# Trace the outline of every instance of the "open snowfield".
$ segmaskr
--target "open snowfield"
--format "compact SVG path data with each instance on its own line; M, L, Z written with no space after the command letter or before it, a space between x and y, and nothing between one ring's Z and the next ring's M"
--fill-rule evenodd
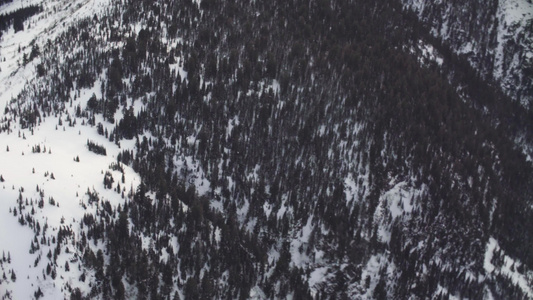
M120 182L121 172L108 170L110 164L116 161L116 156L121 149L103 137L96 134L95 128L79 125L72 127L56 127L55 120L51 118L35 129L33 136L28 130L22 130L20 138L16 132L9 134L4 133L0 135L0 146L2 150L0 157L0 173L5 181L1 183L0 198L0 239L2 243L0 250L11 254L12 264L3 267L5 272L12 269L17 270L17 281L1 285L2 289L13 290L14 299L29 299L42 278L42 271L46 266L45 258L34 268L34 262L38 255L46 256L48 250L46 246L34 254L29 253L30 244L34 235L28 226L21 226L11 212L18 207L17 201L19 194L30 202L23 211L24 215L31 213L32 201L35 209L34 217L43 227L46 222L52 236L57 235L58 226L70 226L76 234L80 229L75 220L81 220L86 212L93 212L97 208L88 206L88 211L82 206L87 204L86 191L96 191L102 200L108 200L114 207L124 202L119 193L113 190L106 190L103 184L104 172L112 172L115 182ZM55 286L40 287L48 289L45 294L53 299L59 296L62 283L79 278L58 272ZM126 196L131 188L135 189L140 180L131 169L125 167L125 183L121 185L126 189ZM106 146L108 153L106 157L88 151L86 144L87 138ZM32 148L39 144L42 152L46 147L45 153L32 153ZM36 202L44 195L44 207L39 209ZM56 206L49 204L50 197L55 200ZM71 265L71 275L76 273L76 268ZM62 260L70 259L72 255L65 255ZM74 161L74 157L79 157L79 162Z
M48 116L32 131L27 129L21 130L16 122L10 122L11 131L0 133L0 172L2 181L0 185L0 251L5 253L6 261L0 264L0 296L10 295L12 299L31 299L39 287L47 299L58 299L66 297L71 293L65 289L65 284L75 287L82 272L75 247L69 245L70 253L60 252L57 261L57 277L53 280L44 273L49 261L46 255L56 247L52 238L57 236L60 227L71 228L74 235L64 243L73 243L79 238L80 226L79 222L85 213L94 213L98 207L87 203L87 191L96 192L102 201L108 200L114 207L124 202L123 196L139 185L139 177L129 168L123 165L125 183L121 182L122 172L110 170L110 164L117 161L117 154L125 148L132 149L135 141L121 143L121 148L96 132L96 128L88 125L82 125L83 120L79 119L70 127L64 116ZM17 33L11 28L0 38L0 106L3 112L8 103L21 92L25 85L35 79L37 59L21 67L22 56L30 51L33 44L41 45L54 38L76 20L101 13L109 1L92 0L74 1L15 1L0 8L0 15L34 4L41 4L43 11L24 22L25 30ZM69 115L74 116L78 103L83 109L94 90L84 90L69 111ZM89 151L87 147L87 139L104 146L107 151L107 156L98 155ZM104 175L107 171L112 174L115 182L113 190L105 189L103 183ZM22 226L19 221L21 214L26 218L35 220ZM39 249L30 251L34 237ZM109 127L113 126L97 116L97 121ZM70 261L70 271L65 270L65 261ZM120 182L122 189L116 192L116 184ZM14 269L16 280L11 280L11 274ZM86 293L89 287L79 287ZM37 203L42 199L41 208ZM35 230L38 222L40 230Z

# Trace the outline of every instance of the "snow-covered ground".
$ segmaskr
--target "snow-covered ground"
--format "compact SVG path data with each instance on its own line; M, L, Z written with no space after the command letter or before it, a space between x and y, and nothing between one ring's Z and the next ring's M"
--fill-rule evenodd
M443 59L438 52L432 45L425 43L421 40L420 39L416 49L411 49L411 53L415 53L419 54L418 56L418 60L419 62L422 66L427 65L431 62L434 62L441 66L444 60Z
M0 174L3 180L0 184L0 252L5 252L6 262L0 257L0 297L8 295L10 299L31 299L39 287L43 293L45 299L69 298L69 289L79 287L83 295L89 294L91 287L78 279L84 272L89 281L94 274L82 266L75 245L83 231L81 221L86 213L95 215L98 204L89 204L87 192L96 193L102 202L107 201L115 208L123 204L128 195L136 190L140 182L139 176L129 167L122 165L124 172L113 170L111 164L116 163L118 154L124 150L134 150L135 140L122 140L119 146L97 133L96 127L87 125L87 119L75 117L78 105L84 110L91 95L101 98L101 79L97 79L92 88L71 92L72 105L67 105L66 111L60 115L47 115L34 129L21 129L17 119L4 118L4 108L17 106L12 101L28 86L41 86L45 83L36 74L37 65L42 62L39 56L25 64L22 59L30 54L34 45L43 50L45 44L56 39L73 24L81 19L103 14L110 6L112 0L87 0L65 1L58 0L26 1L15 0L14 2L0 7L0 15L33 4L41 5L42 11L24 22L24 31L14 32L13 28L3 32L0 42L0 125L4 126L9 123L10 131L0 132ZM190 156L178 155L173 162L178 169L187 168L190 174L187 183L196 186L196 191L202 196L210 190L210 185L197 161ZM53 252L57 245L53 241L61 227L70 229L73 235L64 241L55 266L58 275L53 280L46 270L49 262L48 253ZM42 227L47 226L47 233L35 234L35 224L22 226L18 220L22 212L24 216L29 215ZM87 140L106 147L107 156L98 155L88 150ZM101 115L95 115L95 124L101 123L110 133L115 125L104 120ZM114 180L113 189L106 189L103 182L106 172L111 173ZM139 112L144 104L134 99L127 99L128 107L133 106L134 112ZM171 67L185 77L180 57L178 62ZM28 251L35 238L40 248L35 251ZM91 243L94 252L104 247L99 244ZM121 120L123 113L120 108L115 115L116 120ZM195 135L187 139L191 143L198 143ZM68 117L76 121L69 127ZM70 265L69 271L64 270L67 260ZM16 275L16 280L11 279L12 269ZM39 207L38 203L42 197L44 206ZM260 290L256 290L256 296L260 298ZM131 84L131 80L125 80L124 84ZM150 134L144 133L144 137L151 138ZM19 196L23 199L19 207ZM35 153L38 146L41 153ZM146 238L146 246L151 242ZM66 58L58 58L60 62Z
M51 236L55 236L60 226L71 227L76 234L80 230L78 222L86 212L94 213L96 208L87 204L86 191L97 191L102 201L108 200L114 207L124 202L119 191L104 189L103 180L106 171L111 172L115 181L121 183L126 195L141 182L131 168L125 167L125 183L120 182L122 175L119 171L109 170L110 163L116 162L116 156L121 150L114 144L96 133L95 128L79 125L73 127L57 125L54 118L49 118L32 132L25 130L16 130L9 134L4 133L0 135L0 173L5 181L1 183L0 198L0 250L10 254L12 263L3 269L14 269L17 273L17 282L4 282L0 285L6 291L11 290L15 299L30 299L38 285L50 299L61 298L61 289L66 281L78 281L77 268L71 263L71 273L59 272L54 285L41 285L42 273L47 261L44 257L52 246L41 245L41 250L33 254L28 253L34 234L28 226L21 226L12 211L20 209L17 200L20 194L23 200L30 203L22 212L26 216L34 207L35 211L33 216L43 227L46 222L50 228L48 232ZM87 138L107 147L107 156L98 155L89 151L86 146ZM34 267L34 262L38 255L42 255L41 263ZM45 206L39 209L37 203L43 197ZM58 261L65 261L71 257L67 255L59 257ZM42 153L31 153L38 144ZM51 205L49 201L52 197L57 205ZM65 266L63 262L57 264L61 267ZM75 157L79 157L79 162L75 161Z
M523 40L527 42L522 42L525 49L524 53L525 57L529 62L533 62L533 44L529 42L527 38L533 38L533 33L528 31L527 27L533 23L533 2L525 0L508 0L499 2L497 15L498 23L497 47L496 48L494 77L499 80L503 80L503 85L507 88L513 87L513 83L510 79L511 76L521 76L520 72L516 72L516 68L520 63L520 58L515 54L510 65L505 64L505 52L509 50L508 43L512 42L516 37L520 37L518 41ZM529 103L521 103L527 106Z
M124 202L123 196L136 189L141 179L131 168L124 166L124 183L120 171L112 171L109 166L117 160L117 156L123 149L133 149L135 141L122 141L120 147L97 134L95 126L83 125L83 120L78 119L75 125L69 127L66 115L46 117L33 131L19 128L18 122L11 122L11 131L0 133L0 190L0 250L11 260L0 263L0 298L7 294L13 299L31 299L39 287L44 294L44 299L57 299L68 297L70 293L65 286L80 287L85 294L90 287L79 286L79 277L84 271L77 257L76 248L72 245L81 231L79 222L85 213L94 213L97 207L87 203L87 191L96 192L102 201L109 201L113 207ZM71 24L79 19L101 13L110 2L105 0L58 1L16 1L0 7L0 15L33 4L40 4L44 10L24 22L24 30L15 33L13 29L6 31L0 40L0 105L3 114L4 107L23 90L24 85L36 79L36 66L39 62L39 58L21 67L23 55L30 52L33 44L42 45L56 37ZM66 241L69 253L63 250L57 259L57 275L54 280L44 272L50 260L45 256L57 246L49 240L56 236L60 227L72 229L73 236ZM92 89L82 90L67 114L73 117L78 103L83 109L91 95L99 90L99 85ZM32 217L41 229L37 235L28 223L23 227L18 220L21 214ZM106 147L107 156L98 155L88 150L87 139ZM105 172L110 172L114 179L113 189L105 189L103 182ZM30 247L35 237L40 248L30 254ZM98 115L96 122L102 122L111 128L112 124L106 123ZM67 260L70 264L70 271L64 270ZM15 280L10 279L12 270L16 276ZM117 183L121 184L121 191L116 191ZM43 198L41 208L37 203ZM40 147L40 154L35 150ZM6 273L6 280L1 276ZM96 249L100 245L92 245Z
M0 15L8 13L18 9L32 5L40 5L43 11L24 21L24 31L15 32L13 27L4 32L0 40L0 81L2 84L0 91L0 107L5 107L6 102L18 95L26 83L36 77L36 62L31 63L24 67L21 67L24 54L29 55L34 44L39 45L41 49L46 42L52 41L78 20L103 13L110 3L110 0L77 0L73 1L59 0L14 0L13 2L0 7Z
M497 240L491 237L486 246L484 261L484 268L488 275L496 274L500 274L503 276L508 278L522 290L529 297L533 298L533 272L529 270L526 274L522 274L519 269L521 262L517 261L505 254L498 244ZM495 252L499 252L498 258L499 263L494 262Z

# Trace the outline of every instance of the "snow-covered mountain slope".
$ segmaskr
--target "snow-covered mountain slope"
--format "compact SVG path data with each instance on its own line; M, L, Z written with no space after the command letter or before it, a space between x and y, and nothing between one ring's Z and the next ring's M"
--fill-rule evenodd
M43 9L24 21L24 30L4 30L0 42L0 108L0 249L6 256L1 258L0 296L10 299L40 298L151 299L319 299L532 298L533 244L532 165L515 146L515 123L499 115L492 119L479 95L462 93L474 83L449 80L455 73L447 57L401 14L400 5L380 5L373 1L287 1L259 2L163 1L133 1L37 2ZM17 1L0 7L6 14L24 5ZM484 95L497 99L489 88ZM528 125L518 131L530 134Z
M40 7L41 11L24 22L24 30L16 32L12 25L0 37L0 77L3 87L0 91L0 106L5 107L7 102L20 93L25 84L32 81L37 75L37 67L39 59L26 64L30 57L33 49L42 49L47 42L52 42L62 33L81 19L102 14L109 6L109 0L79 0L75 1L35 0L28 1L22 0L12 0L14 1L0 6L0 15L8 14L25 7L34 5Z
M11 257L11 263L2 263L2 269L9 278L2 282L3 293L12 292L13 299L30 299L39 287L48 300L67 297L65 285L82 286L83 291L88 292L87 287L77 283L80 276L86 270L80 266L80 259L84 254L77 251L76 241L79 240L80 223L86 213L95 214L97 209L102 209L104 201L108 201L113 207L124 203L124 197L135 191L140 179L130 168L122 166L124 172L112 168L121 149L103 137L98 135L94 127L78 124L73 126L59 125L56 118L49 118L33 130L20 130L15 124L11 133L3 133L1 139L0 172L4 180L0 192L0 208L2 223L0 229L1 250ZM56 238L60 228L73 231L73 236L67 237L63 243L70 249L69 253L61 252L58 259L57 274L55 278L46 280L47 254L58 247ZM107 157L89 151L87 147L87 138L107 148ZM108 172L115 179L111 189L106 189L103 183L104 175ZM101 202L97 204L89 202L88 192L100 195ZM10 271L16 272L16 281L10 279ZM122 144L123 149L134 148L132 144ZM70 271L64 270L67 260L70 264ZM29 252L30 244L35 245L36 250ZM95 250L102 246L94 245Z
M134 142L123 142L120 147L97 133L95 126L90 125L84 120L75 118L77 106L85 107L87 101L94 93L99 94L99 89L86 89L80 91L73 103L63 114L48 117L33 129L20 128L16 118L12 120L2 118L1 124L9 129L0 135L1 153L0 158L0 174L2 178L0 194L0 249L5 255L6 260L1 263L1 271L6 277L0 279L1 296L10 295L10 299L32 299L39 289L47 299L67 298L70 294L66 286L79 287L87 294L91 289L78 280L86 271L80 260L83 253L78 253L76 244L83 229L81 222L85 214L94 214L107 200L114 207L123 204L125 197L135 191L140 181L139 177L132 169L117 162L117 157L122 150L134 148ZM41 62L39 56L25 64L24 57L29 57L32 49L43 49L45 44L51 42L80 19L101 14L106 8L106 1L15 1L0 7L0 14L8 13L21 7L34 4L43 7L41 12L25 21L23 31L15 32L12 27L4 33L0 40L0 79L2 86L0 93L0 107L7 108L23 89L38 81L37 67ZM106 156L89 151L87 144L89 140L106 148ZM57 239L59 230L73 231L73 236L67 235L60 248ZM106 189L103 182L106 172L115 179L112 189ZM49 269L49 261L46 257L50 253L57 256L57 267L52 265L53 273ZM89 194L100 195L101 203L89 203ZM65 263L70 263L70 271L65 270ZM103 246L93 245L95 252ZM101 117L96 117L97 122L102 122ZM64 250L56 254L56 249ZM30 251L30 245L36 249Z
M526 0L481 1L464 1L460 2L409 0L402 0L405 6L416 13L420 20L430 28L433 35L440 38L446 46L451 48L456 54L466 57L473 67L487 80L494 80L504 92L526 107L531 107L533 100L533 2Z

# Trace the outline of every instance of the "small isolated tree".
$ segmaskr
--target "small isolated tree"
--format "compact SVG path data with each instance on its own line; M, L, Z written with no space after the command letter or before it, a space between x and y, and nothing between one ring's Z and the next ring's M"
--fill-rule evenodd
M45 75L46 73L46 71L43 64L41 63L42 64L38 64L36 68L38 76L41 77Z
M175 292L173 299L174 300L181 300L181 299L178 292Z
M36 292L34 292L34 295L35 299L39 299L40 297L44 296L43 292L41 291L40 286Z
M68 261L66 261L65 264L65 271L68 272L70 271L70 267Z

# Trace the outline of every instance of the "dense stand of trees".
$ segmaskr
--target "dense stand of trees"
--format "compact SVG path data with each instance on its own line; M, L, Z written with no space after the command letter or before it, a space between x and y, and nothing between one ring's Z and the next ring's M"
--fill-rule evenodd
M531 137L526 112L486 86L460 59L447 52L446 66L421 66L416 56L407 51L421 39L430 39L398 4L369 1L200 1L177 1L127 1L110 9L106 15L83 20L60 38L68 44L47 44L41 55L46 75L26 90L8 110L24 127L33 128L43 118L65 111L74 92L100 82L101 100L94 96L69 119L81 118L118 145L122 139L136 140L136 148L124 150L117 161L135 168L144 183L125 197L123 205L113 208L88 191L89 202L99 206L98 213L83 218L85 229L77 246L96 283L90 295L81 295L79 290L72 290L72 298L101 295L106 298L125 299L125 283L136 290L139 297L153 299L175 297L176 286L187 299L247 298L252 287L259 286L270 299L292 294L296 299L341 297L351 298L368 291L376 298L439 297L438 286L453 294L476 299L488 289L503 297L526 297L507 279L483 272L485 246L490 237L498 238L507 253L521 260L528 269L533 267L531 194L533 170L514 141L521 134ZM413 209L393 218L383 197L397 182L405 182ZM378 279L363 278L363 271L370 257L386 256L387 260ZM313 269L328 266L325 282L310 289L307 283ZM68 54L64 64L57 64L57 55L72 43L83 46ZM354 176L356 193L348 200L345 178ZM197 193L196 179L207 179L210 185L206 193ZM93 120L98 113L114 128L109 132ZM293 247L309 222L312 229L307 240ZM106 244L106 252L93 253L90 242ZM469 280L465 274L487 275L482 282ZM294 253L310 258L300 265L293 261ZM113 189L113 178L105 174L104 185ZM390 232L390 242L378 233L384 228ZM456 84L466 84L466 93L458 94ZM92 152L102 152L98 145L87 142ZM387 273L387 266L394 266L396 277ZM131 24L142 24L140 32L133 31ZM57 245L69 231L61 231Z
M15 32L24 30L24 21L37 13L41 10L40 6L34 5L29 5L31 6L24 7L9 13L0 15L0 37L2 36L2 32L6 30L12 25L15 31ZM1 5L11 1L2 1L0 4Z
M474 66L478 74L485 82L496 81L492 83L507 94L511 95L516 102L530 110L533 99L533 77L531 61L526 58L528 52L532 52L533 31L527 21L503 19L499 18L500 13L505 10L502 2L492 0L482 2L474 0L470 1L435 3L431 5L417 6L416 1L406 0L400 0L407 5L417 7L417 11L411 13L430 29L423 30L443 39L442 43L450 50L462 53L461 58L465 63ZM466 43L471 49L464 51Z

